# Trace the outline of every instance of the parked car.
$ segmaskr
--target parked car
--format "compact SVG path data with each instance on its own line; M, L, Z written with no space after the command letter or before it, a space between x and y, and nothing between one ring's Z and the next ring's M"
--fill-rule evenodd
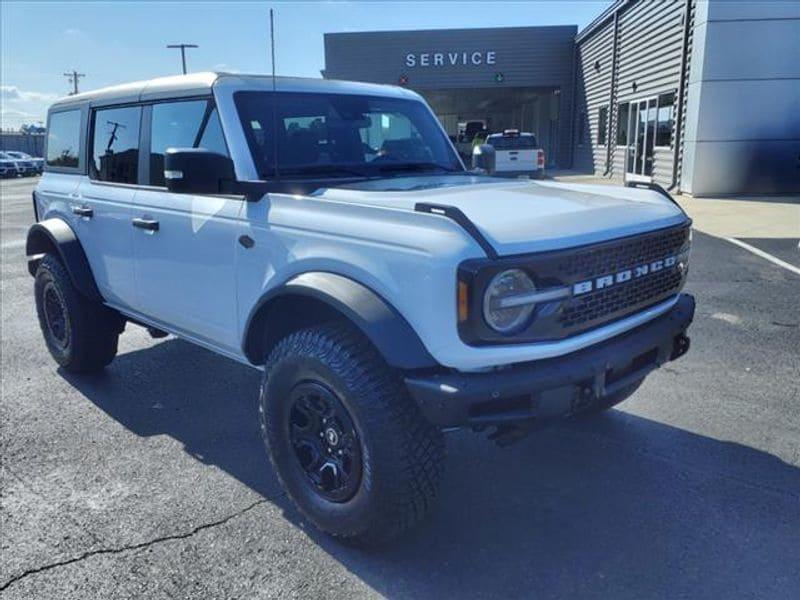
M525 176L536 178L544 178L545 170L545 152L539 146L535 135L513 129L509 129L501 133L492 134L488 136L485 143L493 147L495 152L495 162L493 174L500 176L510 176L514 177Z
M22 176L42 174L43 170L44 164L44 159L42 158L33 157L25 152L17 151L6 151L6 154L18 161Z
M437 494L444 455L443 430L460 427L491 431L498 443L506 444L550 421L607 409L631 396L650 372L688 351L687 329L694 315L694 298L682 292L688 267L692 222L669 196L656 190L498 179L468 172L432 111L419 94L403 88L335 81L205 73L154 80L67 97L50 108L45 172L33 195L35 222L30 228L26 247L40 328L51 356L67 372L95 372L112 362L125 325L144 325L157 338L169 333L263 371L257 415L272 465L289 496L312 524L334 536L363 544L383 542L405 532L428 512ZM144 373L139 384L159 386Z
M17 177L20 173L20 169L17 160L13 158L5 152L0 152L0 174L3 178L12 177Z

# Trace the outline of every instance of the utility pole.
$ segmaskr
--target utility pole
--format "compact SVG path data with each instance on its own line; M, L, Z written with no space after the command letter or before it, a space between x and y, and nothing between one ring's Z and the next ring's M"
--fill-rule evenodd
M183 74L187 73L186 59L185 50L188 48L198 48L198 45L192 44L186 44L183 43L179 44L172 44L165 46L168 48L179 48L181 52L182 68Z
M111 125L113 128L107 145L106 152L108 154L114 142L118 139L117 134L117 130L120 128L124 129L127 127L121 123L113 121L107 121L107 124Z
M68 78L69 83L73 86L73 91L68 95L76 95L79 93L78 86L79 78L87 76L84 73L78 73L75 69L71 72L62 73L64 76Z

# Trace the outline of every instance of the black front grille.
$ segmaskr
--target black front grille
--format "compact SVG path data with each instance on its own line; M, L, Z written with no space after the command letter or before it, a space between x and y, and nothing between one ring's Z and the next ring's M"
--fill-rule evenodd
M633 307L637 308L655 303L672 295L680 289L683 276L681 272L674 268L662 273L654 274L610 288L583 295L569 303L560 316L559 321L565 328L581 327L587 323L603 319L609 315L626 312Z
M482 307L484 290L493 276L505 269L520 268L530 274L539 290L556 289L567 286L572 294L566 299L538 304L527 328L508 336L495 332L484 323L481 310L470 310L470 320L459 324L459 332L463 340L474 345L520 343L560 340L627 317L662 302L679 293L685 281L687 272L684 263L689 246L690 224L688 220L683 224L640 235L587 245L583 247L489 260L477 259L462 263L458 278L469 283L471 293L469 304L473 307ZM636 273L636 267L649 267L646 274ZM654 262L661 268L650 270ZM674 261L664 263L665 259L675 257ZM630 275L618 278L622 273Z
M676 265L605 288L575 296L564 305L558 319L561 326L573 333L603 322L622 317L628 314L655 304L677 293L681 289L685 276L685 269ZM615 274L642 265L646 265L670 257L676 257L687 248L690 229L685 227L660 232L588 249L560 261L558 268L564 280L573 283Z
M566 280L581 280L618 272L636 265L645 264L667 256L676 254L688 243L689 227L659 232L614 243L606 243L577 252L557 262L556 270Z

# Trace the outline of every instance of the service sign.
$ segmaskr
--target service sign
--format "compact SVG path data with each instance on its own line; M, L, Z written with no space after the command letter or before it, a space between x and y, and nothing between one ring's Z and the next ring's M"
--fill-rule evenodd
M405 66L411 68L419 67L423 68L430 67L459 66L472 67L470 66L492 65L496 64L496 51L479 51L455 51L439 52L407 53L405 57Z

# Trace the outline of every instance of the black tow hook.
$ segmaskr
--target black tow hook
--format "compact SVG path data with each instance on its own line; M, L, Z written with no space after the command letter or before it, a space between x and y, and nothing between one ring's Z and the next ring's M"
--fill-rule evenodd
M670 360L675 360L679 358L688 352L690 345L690 338L684 334L680 334L674 339L673 348L670 358Z

